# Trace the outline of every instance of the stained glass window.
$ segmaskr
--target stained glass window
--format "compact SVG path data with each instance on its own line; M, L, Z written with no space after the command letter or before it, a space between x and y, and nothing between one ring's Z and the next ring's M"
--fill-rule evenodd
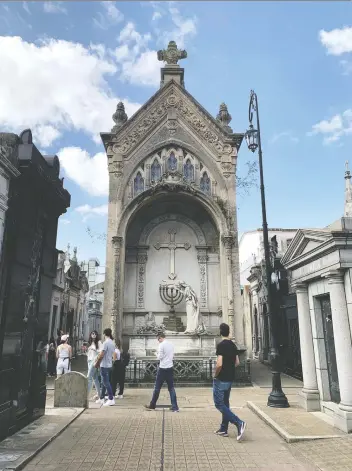
M159 181L161 177L161 168L160 164L157 159L155 159L152 164L151 167L151 180L154 182Z
M177 168L177 160L174 153L172 152L169 157L167 161L167 167L169 171L175 171Z
M190 182L194 181L194 167L192 164L190 159L187 159L186 163L184 165L184 175L186 180Z
M142 173L138 172L134 180L134 194L136 195L144 191L144 179L141 174Z
M207 173L208 172L204 172L201 178L200 183L200 189L205 193L209 195L211 194L211 184L210 179Z

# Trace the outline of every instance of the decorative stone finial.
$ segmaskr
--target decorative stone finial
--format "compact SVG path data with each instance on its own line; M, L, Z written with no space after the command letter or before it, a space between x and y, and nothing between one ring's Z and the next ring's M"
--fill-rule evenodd
M73 256L72 260L75 261L77 261L77 247L74 247L73 252Z
M348 161L346 161L345 164L345 196L344 213L344 217L352 217L352 193L351 178L351 174L349 168Z
M187 58L187 52L184 50L178 50L177 46L175 41L170 41L166 50L159 50L157 53L157 57L159 61L164 61L168 65L173 65L173 66L177 65L178 61L182 59Z
M115 122L115 126L112 128L112 132L116 132L128 119L128 117L125 111L124 103L120 102L117 105L115 113L112 116L113 121Z
M227 105L225 103L221 103L220 107L219 108L219 112L216 118L221 124L224 128L226 130L230 132L232 132L232 130L229 124L231 122L232 118L228 111Z

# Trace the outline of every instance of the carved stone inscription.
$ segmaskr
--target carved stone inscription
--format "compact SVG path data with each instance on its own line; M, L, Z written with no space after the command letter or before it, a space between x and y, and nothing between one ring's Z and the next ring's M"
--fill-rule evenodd
M199 263L200 275L200 309L208 309L208 303L207 272L207 263L208 259L207 252L207 248L197 247L197 258Z
M137 307L140 309L144 309L145 297L144 295L145 291L145 276L146 270L147 256L146 249L141 250L139 249L137 256Z

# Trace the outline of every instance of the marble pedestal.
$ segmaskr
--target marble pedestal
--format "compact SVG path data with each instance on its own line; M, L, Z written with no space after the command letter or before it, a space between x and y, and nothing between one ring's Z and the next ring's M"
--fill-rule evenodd
M167 338L174 346L176 357L187 356L211 357L215 356L217 342L219 341L219 337L213 334L207 334L199 336L195 335L189 335L181 333L174 332L165 334ZM156 338L155 334L136 335L129 335L129 350L132 357L138 358L142 358L151 356L155 356L159 344Z

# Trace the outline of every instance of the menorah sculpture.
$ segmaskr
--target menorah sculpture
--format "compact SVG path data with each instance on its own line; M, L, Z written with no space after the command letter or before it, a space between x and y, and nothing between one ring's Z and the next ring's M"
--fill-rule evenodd
M170 311L168 311L172 314L175 314L175 306L179 304L182 300L183 299L183 295L181 291L173 284L162 283L161 285L160 283L159 290L160 296L162 300L166 305L170 306Z

